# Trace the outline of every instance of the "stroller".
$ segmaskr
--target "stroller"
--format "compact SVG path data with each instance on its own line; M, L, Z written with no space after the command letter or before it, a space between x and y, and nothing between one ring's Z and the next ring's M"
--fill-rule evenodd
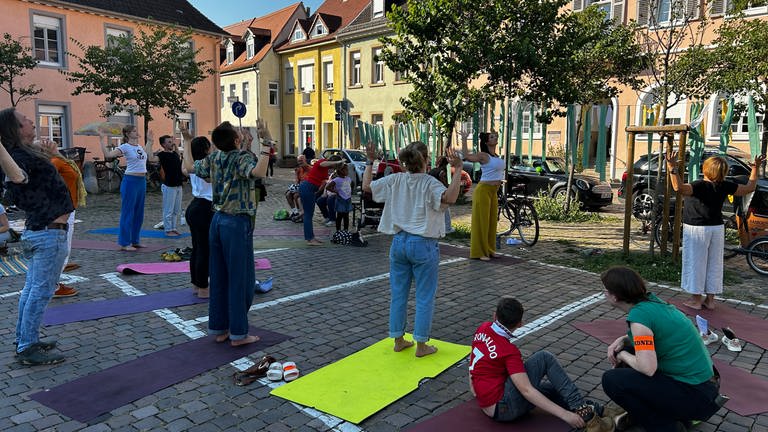
M382 214L383 210L385 204L373 201L371 194L363 191L361 191L359 195L359 202L355 204L353 211L353 219L357 224L357 229L358 231L365 226L378 227ZM357 214L359 211L359 218Z

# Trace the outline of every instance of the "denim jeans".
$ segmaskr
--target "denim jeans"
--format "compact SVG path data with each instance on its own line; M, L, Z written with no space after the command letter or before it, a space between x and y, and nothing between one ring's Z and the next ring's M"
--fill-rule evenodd
M53 295L56 288L67 251L67 232L59 229L43 229L45 230L32 231L26 230L22 235L21 239L25 257L29 259L25 285L19 298L18 317L16 332L17 352L22 352L31 345L39 341L39 329L45 309Z
M546 351L538 351L527 359L524 363L526 372L532 385L553 402L567 410L572 410L584 404L584 398L562 368L554 355ZM505 383L504 393L501 400L497 404L494 419L498 421L512 421L531 411L535 406L522 395L508 376ZM543 381L545 376L549 381Z
M335 202L336 204L337 195L324 195L316 199L316 203L324 218L335 221L336 217Z
M177 228L178 221L181 214L182 200L182 187L180 186L172 187L164 185L161 185L162 197L163 227L165 232L175 231Z
M438 278L439 254L437 239L423 237L402 231L394 236L390 250L390 279L391 297L389 331L389 337L393 338L402 337L405 332L407 316L407 303L412 281L415 281L416 288L415 295L416 305L413 338L418 342L425 342L429 340Z
M118 243L121 246L127 246L140 244L140 233L143 222L146 191L146 180L144 176L124 175L121 185L121 206Z
M315 205L315 195L318 191L319 187L305 180L300 183L299 190L300 198L304 212L303 217L304 238L308 241L314 239L313 224L313 217Z
M714 402L719 392L716 385L709 381L696 385L684 383L657 371L653 376L649 377L631 368L617 368L606 371L602 378L603 389L608 396L631 415L632 419L649 431L678 431L676 421L706 420L718 411L719 407Z
M232 340L244 339L248 334L248 320L247 315L254 296L255 277L253 247L253 223L251 217L246 215L233 215L216 211L212 220L209 235L210 258L209 256L210 272L209 328L211 334L223 334L228 331Z

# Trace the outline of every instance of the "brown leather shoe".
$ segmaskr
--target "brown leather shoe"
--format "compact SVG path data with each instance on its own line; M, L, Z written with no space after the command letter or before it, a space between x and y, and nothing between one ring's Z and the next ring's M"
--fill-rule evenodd
M82 266L76 263L70 262L64 267L64 272L69 272L80 268Z
M53 298L58 298L69 297L74 296L78 294L77 290L73 288L63 284L58 284L56 291L54 293Z

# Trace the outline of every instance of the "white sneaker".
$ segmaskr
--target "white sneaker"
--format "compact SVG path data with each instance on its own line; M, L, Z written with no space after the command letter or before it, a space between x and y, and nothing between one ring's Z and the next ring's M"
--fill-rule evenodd
M705 346L707 346L714 342L717 342L720 338L715 332L711 331L706 335L702 335L702 338Z
M163 229L164 227L164 223L161 221L153 226L154 229Z
M324 224L325 226L330 227L335 225L335 221L327 220Z

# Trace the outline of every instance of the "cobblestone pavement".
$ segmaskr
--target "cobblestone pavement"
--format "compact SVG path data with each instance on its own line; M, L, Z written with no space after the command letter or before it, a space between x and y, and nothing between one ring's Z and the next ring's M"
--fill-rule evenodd
M55 366L27 368L15 364L12 344L18 295L25 279L21 276L0 279L1 336L6 342L0 353L0 395L0 430L5 431L111 431L161 430L176 431L264 430L269 431L303 430L378 431L396 430L435 415L471 398L466 381L466 359L361 423L353 425L308 411L268 394L271 388L258 382L244 388L233 385L231 377L236 367L228 364L133 402L102 416L87 425L71 420L30 399L28 395L188 340L189 328L169 322L169 316L188 322L207 315L207 305L183 306L168 312L138 314L43 328L43 336L57 338L66 362ZM251 313L251 324L295 336L269 349L268 355L295 361L305 374L345 357L387 336L388 280L382 277L371 282L347 283L389 272L387 254L390 240L387 236L370 235L368 248L340 247L283 249L261 253L272 262L272 270L258 272L257 276L274 276L274 290L255 299L259 303L307 292L305 298L280 302ZM469 344L477 324L489 318L499 295L514 295L525 304L527 322L600 292L601 286L596 274L542 263L534 250L554 252L554 240L546 237L530 251L508 250L527 259L509 267L462 259L442 266L432 337L451 342ZM608 366L601 343L577 331L569 323L576 321L622 318L620 313L601 301L582 309L568 313L522 338L518 343L525 355L545 348L558 356L579 387L593 399L607 400L600 386L600 375ZM117 263L159 260L159 254L74 250L72 259L83 266L69 275L81 280L72 284L81 291L77 297L52 300L52 305L123 297L125 293L103 275L114 272ZM77 211L76 238L110 240L114 238L86 234L87 229L117 225L119 199L114 195L91 196L88 207ZM287 169L276 169L277 177L270 180L269 195L257 219L257 228L288 227L300 232L300 224L270 220L274 210L285 206L282 196L292 173ZM768 378L768 359L764 350L749 343L741 353L732 353L717 343L709 348L715 357L764 378ZM768 415L743 417L724 409L696 431L768 431ZM146 294L188 286L188 274L149 276L118 276L124 283ZM160 194L152 194L147 198L146 230L160 220ZM736 303L739 308L765 319L768 308ZM146 243L164 243L174 248L189 245L189 239L167 240L146 239ZM654 286L665 297L680 296L679 292L664 287ZM454 209L458 219L469 211L466 206ZM338 287L316 295L310 292L327 287ZM249 359L257 359L268 353L256 352ZM206 330L204 321L192 330ZM191 195L185 190L185 205Z

